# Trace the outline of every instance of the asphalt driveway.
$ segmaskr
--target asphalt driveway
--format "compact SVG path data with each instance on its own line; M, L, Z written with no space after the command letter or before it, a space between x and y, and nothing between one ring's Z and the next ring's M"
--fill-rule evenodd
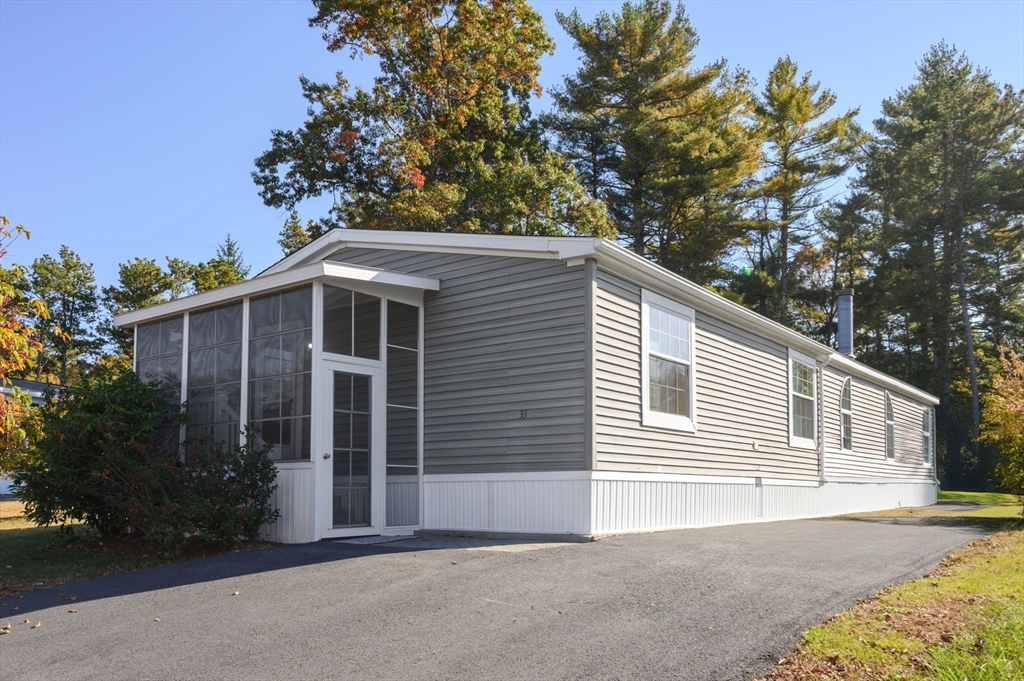
M0 623L12 622L13 633L0 637L0 679L262 679L615 678L748 679L762 673L797 642L801 631L889 584L918 577L936 565L944 555L985 533L977 528L831 518L613 537L589 544L522 544L480 540L422 539L370 546L328 543L235 554L171 565L33 593L0 607ZM25 617L42 624L36 630L20 624Z

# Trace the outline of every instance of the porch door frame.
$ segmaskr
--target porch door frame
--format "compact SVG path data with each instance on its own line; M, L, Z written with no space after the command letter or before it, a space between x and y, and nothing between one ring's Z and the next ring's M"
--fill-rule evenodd
M383 533L386 517L386 412L384 372L379 362L348 358L344 360L323 357L317 369L319 380L319 395L315 403L316 410L313 457L316 470L317 536L323 539L379 535ZM335 371L370 376L370 524L365 526L335 528L333 519L334 477L334 434L333 429L334 375Z

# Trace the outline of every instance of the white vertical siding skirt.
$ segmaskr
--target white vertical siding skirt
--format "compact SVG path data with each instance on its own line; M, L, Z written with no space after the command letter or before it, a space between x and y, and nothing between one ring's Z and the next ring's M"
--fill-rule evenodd
M547 474L473 474L424 477L425 530L597 535L829 516L935 503L938 489L934 482L831 482L823 484L750 478L709 478L705 481L696 476L614 473L567 472Z
M306 543L318 540L315 525L315 504L314 471L312 467L278 467L277 488L272 501L275 507L280 510L280 516L276 523L263 526L262 536L265 540L286 543Z

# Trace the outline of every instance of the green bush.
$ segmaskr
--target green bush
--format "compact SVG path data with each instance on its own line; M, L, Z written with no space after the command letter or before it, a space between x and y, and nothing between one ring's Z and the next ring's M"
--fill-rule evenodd
M50 396L41 411L42 434L34 446L37 454L14 472L15 490L26 504L25 515L38 525L58 525L64 533L72 533L72 523L83 523L104 535L120 534L131 530L167 547L177 547L193 539L227 542L255 539L262 524L276 521L279 513L271 507L271 498L276 487L276 468L263 451L241 446L228 452L219 444L208 442L187 443L185 457L177 442L183 418L171 395L159 386L142 382L131 371L115 378L91 378L73 392Z

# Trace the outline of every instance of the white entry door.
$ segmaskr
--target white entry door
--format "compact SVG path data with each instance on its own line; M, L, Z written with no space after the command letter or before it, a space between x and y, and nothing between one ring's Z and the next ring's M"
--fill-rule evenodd
M385 520L385 458L384 454L385 408L381 369L342 362L326 361L322 365L317 441L319 446L315 456L318 463L320 536L324 538L375 535L381 534Z

